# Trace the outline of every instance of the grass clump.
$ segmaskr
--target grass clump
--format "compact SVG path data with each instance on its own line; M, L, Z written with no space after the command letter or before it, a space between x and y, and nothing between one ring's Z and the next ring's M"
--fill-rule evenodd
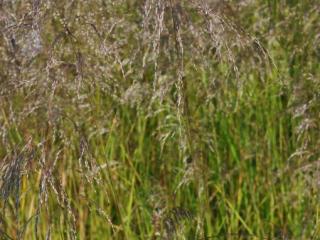
M316 239L320 233L319 222L319 164L320 150L319 132L320 52L319 45L320 15L317 1L177 1L173 0L69 1L30 1L0 1L0 209L0 236L4 239L149 239Z

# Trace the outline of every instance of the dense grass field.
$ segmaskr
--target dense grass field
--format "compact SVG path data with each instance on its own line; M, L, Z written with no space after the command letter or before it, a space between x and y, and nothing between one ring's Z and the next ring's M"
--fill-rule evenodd
M1 0L0 8L0 239L164 239L204 239L265 239L320 240L320 4L318 0L248 0L226 1L204 0L95 0L91 1L69 0Z

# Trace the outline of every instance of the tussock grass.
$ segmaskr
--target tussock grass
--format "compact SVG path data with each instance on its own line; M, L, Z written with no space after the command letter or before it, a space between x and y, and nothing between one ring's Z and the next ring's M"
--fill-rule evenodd
M199 1L153 0L87 1L5 1L0 2L0 235L4 239L242 239L317 239L320 233L319 223L320 91L320 44L320 10L317 1L225 1L203 0Z

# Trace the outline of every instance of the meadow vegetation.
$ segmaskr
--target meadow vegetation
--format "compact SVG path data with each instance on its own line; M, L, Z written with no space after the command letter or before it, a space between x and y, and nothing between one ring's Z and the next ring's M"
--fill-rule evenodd
M318 0L233 0L227 1L205 0L95 0L91 1L69 0L0 0L0 239L7 239L196 239L320 239L320 5Z

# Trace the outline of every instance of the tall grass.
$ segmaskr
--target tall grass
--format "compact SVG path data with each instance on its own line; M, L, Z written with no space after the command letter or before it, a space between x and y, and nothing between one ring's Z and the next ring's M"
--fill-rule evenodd
M319 216L320 150L320 79L320 9L317 1L219 1L131 0L109 1L5 1L0 2L0 213L0 238L8 239L317 239L320 234Z

